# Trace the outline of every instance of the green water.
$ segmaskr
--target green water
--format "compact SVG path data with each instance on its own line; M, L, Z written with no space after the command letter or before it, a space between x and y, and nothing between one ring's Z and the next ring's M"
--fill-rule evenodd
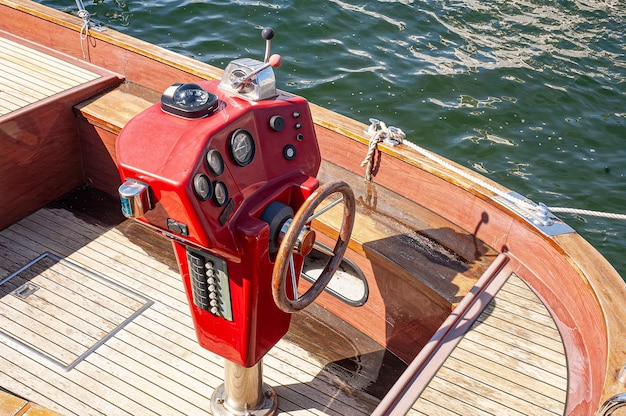
M536 1L528 0L388 1L201 1L84 1L93 18L118 30L222 68L232 59L247 55L262 59L264 45L259 29L271 25L276 31L272 51L283 56L283 66L276 71L280 88L303 95L311 101L366 123L371 116L403 129L412 141L469 167L540 203L626 214L626 2L618 0ZM622 276L626 276L626 222L561 214L561 218L574 228L608 258ZM69 12L76 7L71 0L46 0L41 2Z

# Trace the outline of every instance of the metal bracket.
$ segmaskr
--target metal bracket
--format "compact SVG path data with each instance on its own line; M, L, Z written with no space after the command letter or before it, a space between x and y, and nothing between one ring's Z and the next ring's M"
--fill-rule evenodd
M522 217L528 222L544 234L550 237L552 236L570 233L575 233L575 230L554 215L542 204L538 205L539 209L535 211L524 208L512 200L520 200L530 205L536 205L534 202L515 192L512 191L508 193L512 198L508 199L501 196L493 197L496 201L512 210Z

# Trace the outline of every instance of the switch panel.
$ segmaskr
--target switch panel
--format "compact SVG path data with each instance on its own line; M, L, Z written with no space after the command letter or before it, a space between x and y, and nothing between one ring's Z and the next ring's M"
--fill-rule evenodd
M187 248L187 256L189 267L189 274L193 297L194 304L201 309L207 311L216 316L232 321L232 310L229 285L226 262L223 260L209 254L193 250Z

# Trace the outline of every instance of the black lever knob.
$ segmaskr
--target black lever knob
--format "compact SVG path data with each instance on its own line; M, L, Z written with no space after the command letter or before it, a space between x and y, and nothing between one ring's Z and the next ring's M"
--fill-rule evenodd
M270 27L266 27L262 29L262 31L261 36L262 34L263 39L267 40L271 40L274 36L274 30Z
M271 40L274 36L275 32L274 31L271 27L265 27L262 31L262 36L266 41L266 46L264 58L264 62L267 63L269 60L270 56Z

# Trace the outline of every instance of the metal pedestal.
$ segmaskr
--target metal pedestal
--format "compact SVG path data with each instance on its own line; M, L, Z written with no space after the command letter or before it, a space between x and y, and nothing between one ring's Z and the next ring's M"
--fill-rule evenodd
M211 411L214 416L274 416L277 412L278 400L275 391L269 386L262 382L262 359L254 366L250 368L243 367L228 361L225 362L225 372L224 383L217 388L213 394L211 400Z

